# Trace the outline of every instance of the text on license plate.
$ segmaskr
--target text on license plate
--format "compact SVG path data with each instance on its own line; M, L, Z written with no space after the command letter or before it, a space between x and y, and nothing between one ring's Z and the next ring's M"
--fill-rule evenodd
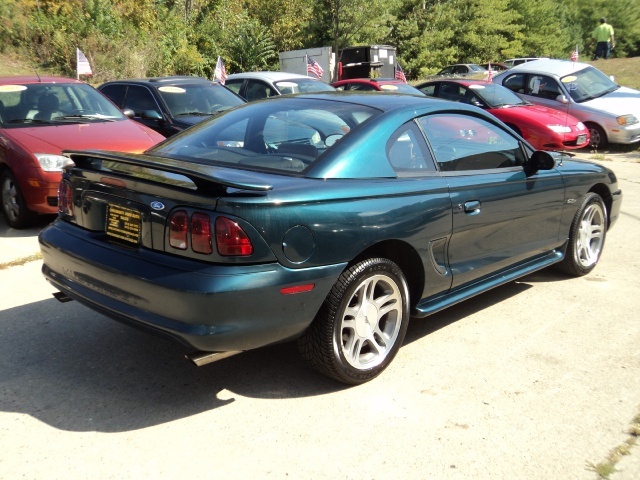
M134 243L139 243L141 227L141 214L138 210L111 204L107 204L107 218L106 231L107 235L123 240Z

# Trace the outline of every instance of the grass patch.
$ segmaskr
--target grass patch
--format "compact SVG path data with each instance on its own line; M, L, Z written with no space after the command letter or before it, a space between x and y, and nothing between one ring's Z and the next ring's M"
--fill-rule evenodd
M640 435L640 413L633 418L630 426L627 431L629 437L621 444L610 450L605 460L596 464L587 461L587 469L597 474L599 479L608 480L613 473L617 472L615 467L622 457L631 453L631 448L637 444L638 438Z
M600 60L584 62L594 66L607 75L614 76L615 82L621 85L639 90L640 90L640 77L638 73L640 70L640 57L631 57L629 58L614 58L607 60L602 59Z
M25 257L20 258L4 263L0 263L0 270L6 269L11 267L24 265L24 264L35 261L42 260L42 255L39 253L38 253Z

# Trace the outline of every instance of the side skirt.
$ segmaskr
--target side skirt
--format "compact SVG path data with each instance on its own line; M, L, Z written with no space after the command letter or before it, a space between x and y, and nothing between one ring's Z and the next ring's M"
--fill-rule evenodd
M453 305L494 288L510 282L527 275L550 266L561 261L564 257L565 246L562 247L543 256L508 269L501 271L494 275L489 276L440 297L421 300L412 311L412 316L418 318L422 318L442 310Z

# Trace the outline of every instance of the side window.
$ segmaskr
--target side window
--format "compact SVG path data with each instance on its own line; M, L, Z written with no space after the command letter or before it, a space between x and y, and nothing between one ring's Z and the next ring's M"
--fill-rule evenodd
M436 84L429 84L422 87L420 87L420 91L425 94L425 95L434 97L435 96L435 92Z
M243 82L244 81L240 79L238 80L230 80L232 81L227 80L225 84L226 88L227 87L237 94L239 94Z
M391 137L387 142L386 151L389 161L396 172L400 174L405 173L412 174L430 172L435 171L434 163L426 145L422 133L415 123L411 122L400 127Z
M126 85L108 85L99 90L101 93L111 100L114 104L120 108L123 108L126 89Z
M516 93L525 93L525 74L515 74L510 76L508 76L504 81L502 85L509 89Z
M134 85L130 85L128 91L124 108L128 108L134 111L136 117L141 117L143 111L148 110L154 110L160 112L156 102L151 93L148 89L142 86Z
M263 99L277 94L266 84L258 81L249 81L247 85L246 93L247 101L253 101Z
M506 131L484 119L451 113L422 116L418 122L425 132L434 152L439 169L446 172L454 171L485 170L514 167L523 165L525 159L523 150L518 140Z
M530 75L525 91L526 94L550 100L555 100L557 96L561 94L558 86L555 80L549 77L542 75Z

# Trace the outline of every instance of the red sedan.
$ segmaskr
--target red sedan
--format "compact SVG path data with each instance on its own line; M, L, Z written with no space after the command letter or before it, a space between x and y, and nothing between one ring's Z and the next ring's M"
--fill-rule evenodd
M57 192L63 166L72 163L61 152L66 149L97 149L136 153L142 152L164 139L162 135L128 118L109 100L88 84L72 79L57 77L0 77L0 186L2 211L8 224L14 228L23 228L32 224L39 214L57 214Z
M499 85L483 81L465 80L436 80L423 83L416 87L425 95L474 105L484 109L505 123L524 138L535 148L539 150L568 150L588 147L590 140L589 131L582 122L568 113L524 101L510 90Z
M369 91L377 91L397 93L418 94L418 95L422 94L417 89L403 81L392 78L356 78L352 79L349 79L337 81L331 84L336 90L345 91L356 91L360 92Z

